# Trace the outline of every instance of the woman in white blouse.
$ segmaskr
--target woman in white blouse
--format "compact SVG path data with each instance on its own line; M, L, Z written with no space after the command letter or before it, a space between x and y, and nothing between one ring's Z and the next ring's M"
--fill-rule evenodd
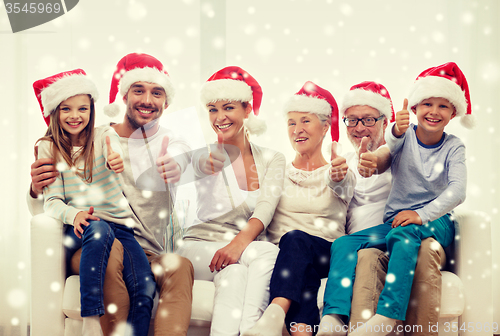
M186 229L183 242L177 253L191 260L195 271L195 279L214 281L216 289L211 330L211 335L238 335L253 326L267 306L269 299L269 283L278 249L275 245L258 239L270 222L281 195L286 158L280 153L251 143L248 135L263 131L262 123L251 113L258 114L262 96L261 88L255 79L240 67L226 67L215 73L202 87L201 99L208 112L210 123L217 135L217 144L210 146L210 151L202 150L195 152L192 160L197 180L198 222Z

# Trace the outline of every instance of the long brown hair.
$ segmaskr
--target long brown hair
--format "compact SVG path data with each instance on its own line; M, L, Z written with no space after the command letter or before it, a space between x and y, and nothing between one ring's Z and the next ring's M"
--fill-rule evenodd
M73 167L77 168L76 174L86 181L88 183L92 183L92 173L94 161L94 140L95 110L94 101L90 95L86 95L90 98L90 111L89 122L85 128L83 129L81 134L84 136L85 142L81 149L72 154L73 145L71 139L66 131L62 127L59 122L60 108L61 103L57 107L51 114L50 122L44 137L40 138L37 143L42 140L50 141L52 144L52 157L54 161L54 164L57 164L59 157L62 157L69 167ZM77 162L82 159L84 162L84 166L83 171L77 167Z

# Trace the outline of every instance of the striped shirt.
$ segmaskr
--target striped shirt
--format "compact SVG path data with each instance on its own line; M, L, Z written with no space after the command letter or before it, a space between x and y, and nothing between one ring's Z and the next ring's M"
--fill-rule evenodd
M55 182L44 189L44 209L47 214L67 224L73 225L74 220L78 212L94 207L94 215L104 220L119 224L126 225L132 228L137 225L132 216L132 211L127 200L124 196L118 175L108 168L107 157L106 135L110 137L112 150L123 156L118 135L110 126L101 126L94 129L94 157L91 183L85 182L83 178L77 175L75 167L70 168L63 159L59 158L56 168L60 172ZM51 141L41 141L39 145L39 158L48 158L52 157ZM83 171L84 162L80 159L76 166ZM77 152L82 147L73 147L73 154Z

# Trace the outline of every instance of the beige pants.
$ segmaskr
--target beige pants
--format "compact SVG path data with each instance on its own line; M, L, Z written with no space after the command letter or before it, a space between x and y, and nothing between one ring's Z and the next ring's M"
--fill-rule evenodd
M411 292L410 301L404 324L412 326L412 332L406 332L404 336L437 336L438 332L429 332L429 324L435 325L438 321L441 296L441 274L440 269L445 261L445 253L441 245L431 238L423 240L420 248ZM359 322L366 322L376 311L379 296L384 286L389 258L385 253L376 248L361 249L358 253L358 263L356 269L356 276L353 288L353 294L350 323L355 326Z
M158 255L151 252L145 251L153 272L159 293L159 301L154 326L154 336L186 336L191 316L192 298L192 291L194 279L194 271L191 262L187 259L172 253ZM102 329L105 336L111 336L116 327L120 323L126 322L129 309L129 297L123 277L123 245L115 238L111 250L105 275L104 288L104 303L106 308L111 304L116 305L117 309L113 314L108 311L100 319ZM71 265L73 273L78 274L81 252L81 248L72 258Z

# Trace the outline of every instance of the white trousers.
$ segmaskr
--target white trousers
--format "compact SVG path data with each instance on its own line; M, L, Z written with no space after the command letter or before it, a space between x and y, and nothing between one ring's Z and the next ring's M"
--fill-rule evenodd
M182 246L175 252L189 259L194 267L194 280L202 280L213 281L215 286L215 292L213 313L210 336L236 336L252 327L262 315L269 303L269 288L270 280L279 249L273 243L258 241L254 241L247 246L237 263L228 266L219 272L211 272L209 268L210 263L216 251L229 243L226 242L184 241Z

